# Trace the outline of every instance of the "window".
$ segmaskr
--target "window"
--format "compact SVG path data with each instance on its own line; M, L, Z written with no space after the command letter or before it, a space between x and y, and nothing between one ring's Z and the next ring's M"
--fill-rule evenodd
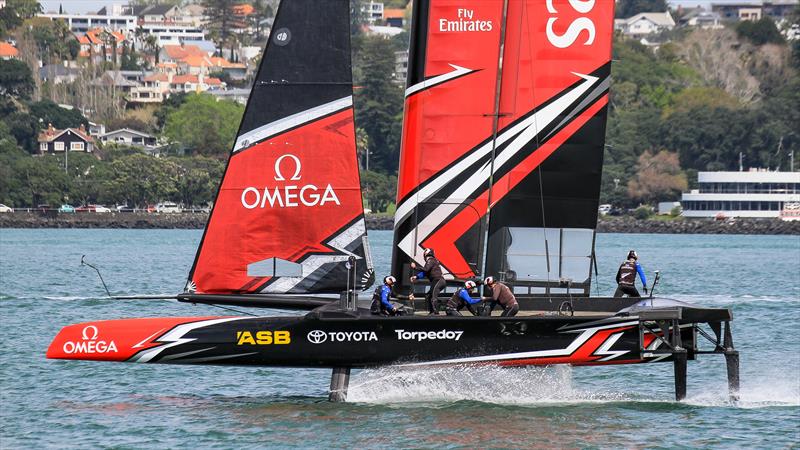
M54 145L54 150L57 151L64 151L64 142L55 142Z
M82 142L72 142L70 146L70 150L75 151L83 151L84 149L84 143Z
M44 151L43 152L48 150L48 144L46 142L42 142L41 144L40 142L40 151Z

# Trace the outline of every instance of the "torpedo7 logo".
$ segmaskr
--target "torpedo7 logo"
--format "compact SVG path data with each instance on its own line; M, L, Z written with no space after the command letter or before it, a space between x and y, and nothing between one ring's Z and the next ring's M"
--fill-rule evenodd
M285 345L291 343L291 336L289 331L258 331L254 332L246 331L237 331L237 346L246 345Z
M265 208L282 208L323 206L328 203L341 204L335 191L330 184L323 188L312 184L300 185L302 166L301 160L295 155L286 153L275 160L273 181L281 183L279 185L260 187L248 187L243 190L241 197L241 203L246 209Z

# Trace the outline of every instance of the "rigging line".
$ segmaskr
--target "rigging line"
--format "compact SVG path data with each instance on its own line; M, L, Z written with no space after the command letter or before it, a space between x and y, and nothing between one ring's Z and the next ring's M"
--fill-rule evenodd
M492 200L492 195L494 180L494 165L496 156L497 138L499 125L503 67L508 14L508 0L504 0L502 13L498 57L494 104L493 109L492 132L492 143L490 165L488 184L486 213L485 225L486 229L485 233L480 233L484 241L481 247L482 254L479 262L482 266L483 275L486 275L486 261L488 250L488 236L489 230Z
M235 312L239 314L242 314L256 317L258 315L246 312L223 306L215 304L211 304L209 303L206 305L210 306L230 311Z

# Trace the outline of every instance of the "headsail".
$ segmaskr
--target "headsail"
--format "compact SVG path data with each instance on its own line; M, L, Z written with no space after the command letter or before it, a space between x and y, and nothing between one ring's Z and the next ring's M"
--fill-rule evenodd
M559 256L574 256L584 278L588 277L597 209L602 164L613 27L613 0L484 0L467 3L449 0L415 1L415 5L395 228L393 271L397 273L412 259L420 263L422 247L432 247L452 279L492 274L521 281L558 280L562 274L579 272L576 268L564 272ZM545 249L545 226L547 230L550 249ZM552 233L569 240L552 240ZM548 269L547 256L556 258Z
M201 294L290 294L339 292L347 288L347 259L355 255L360 288L371 284L372 270L368 249L356 153L352 90L348 0L294 0L281 2L221 185L189 278L188 290Z

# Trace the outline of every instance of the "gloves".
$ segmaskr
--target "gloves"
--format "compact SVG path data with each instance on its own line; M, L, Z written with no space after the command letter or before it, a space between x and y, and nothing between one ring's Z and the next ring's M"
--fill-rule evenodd
M648 292L648 290L646 286L644 288L643 286L644 292L647 296Z
M410 279L413 284L417 279L417 277L416 276L412 276Z

